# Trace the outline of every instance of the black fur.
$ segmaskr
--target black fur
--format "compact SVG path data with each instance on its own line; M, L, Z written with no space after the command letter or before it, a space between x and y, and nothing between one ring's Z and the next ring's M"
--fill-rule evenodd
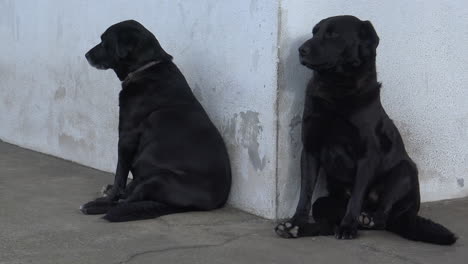
M163 50L153 34L136 21L123 21L108 28L101 36L102 42L88 52L86 56L90 64L100 69L113 69L122 83L122 89L119 98L119 128L118 161L114 184L104 191L106 196L90 202L80 207L84 214L106 214L105 219L116 222L152 218L167 214L196 210L209 210L219 208L225 204L230 190L231 180L231 170L227 151L221 135L193 94L183 75L172 61L172 57ZM134 178L127 187L127 180L130 170Z
M375 60L379 39L371 23L351 16L340 16L324 19L313 28L313 37L305 42L299 49L301 63L314 71L314 76L307 87L303 117L302 132L303 147L301 163L302 175L300 200L295 214L292 219L277 226L276 231L281 237L292 237L334 234L338 239L351 239L356 237L358 228L377 229L385 229L412 240L445 245L453 244L457 238L452 232L442 226L419 216L420 198L417 168L407 153L398 130L383 108L380 99L380 84L377 80ZM319 170L326 174L329 196L318 199L311 209L311 198ZM310 209L316 222L308 223L308 217Z

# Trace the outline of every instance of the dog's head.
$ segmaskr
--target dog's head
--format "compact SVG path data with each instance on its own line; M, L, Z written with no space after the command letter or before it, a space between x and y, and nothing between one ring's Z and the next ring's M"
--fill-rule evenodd
M150 61L161 61L170 60L173 58L163 50L154 35L139 23L133 20L128 20L113 25L106 30L101 36L101 42L87 52L85 56L90 65L98 69L113 69L121 80L125 78L127 74L137 69Z
M370 21L362 21L353 16L337 16L325 19L319 22L313 29L313 37L305 42L299 49L300 59L301 63L307 67L314 70L319 71L337 72L350 71L361 68L370 63L375 63L376 49L379 43L379 38Z

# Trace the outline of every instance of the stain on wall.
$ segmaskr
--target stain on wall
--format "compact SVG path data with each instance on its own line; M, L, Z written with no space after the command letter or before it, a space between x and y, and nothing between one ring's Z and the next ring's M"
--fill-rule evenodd
M464 178L457 178L457 183L460 188L463 188L464 186Z
M65 87L61 86L60 85L56 91L55 90L54 96L54 100L56 100L63 99L66 95L66 91Z

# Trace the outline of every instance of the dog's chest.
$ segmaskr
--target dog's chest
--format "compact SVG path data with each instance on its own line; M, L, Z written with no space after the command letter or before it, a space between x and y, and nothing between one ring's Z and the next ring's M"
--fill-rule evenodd
M321 133L325 136L320 153L321 164L329 176L341 182L353 182L355 177L358 161L364 159L369 155L376 157L382 156L379 153L380 145L379 137L375 134L375 123L372 118L366 118L366 116L356 116L352 115L346 116L340 115L336 115L330 118L328 125L323 126L324 131Z
M321 147L319 151L320 155L321 165L325 170L328 176L339 179L344 182L351 181L355 172L356 162L360 155L360 144L361 140L358 129L351 123L347 120L337 116L330 116L328 118L317 123L315 129L319 129L321 137L315 137L315 135L311 134L313 138L310 140L318 141L316 145Z
M138 127L141 123L143 119L147 116L151 109L150 105L146 102L144 96L140 96L133 94L127 94L122 91L119 98L119 131L125 131L132 130Z

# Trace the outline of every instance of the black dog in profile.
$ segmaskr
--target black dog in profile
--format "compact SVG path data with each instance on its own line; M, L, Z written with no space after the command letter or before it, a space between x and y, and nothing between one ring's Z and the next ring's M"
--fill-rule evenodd
M114 184L106 191L107 195L85 204L80 208L84 214L106 214L104 218L113 222L152 218L168 214L196 210L209 210L218 208L224 205L228 197L231 183L231 170L227 151L221 135L193 94L183 75L172 61L172 57L163 50L154 35L136 21L131 20L118 23L108 28L101 36L102 41L85 55L91 65L99 69L113 69L122 83L122 88L119 98L119 127L118 160ZM131 170L134 179L127 185L128 174Z
M275 229L278 235L286 238L303 236L330 235L334 234L338 239L351 239L356 237L358 228L375 229L384 229L398 234L407 239L445 245L453 244L457 239L455 235L444 227L418 215L420 204L420 196L417 168L406 151L399 131L383 109L380 98L380 84L377 80L375 60L379 39L370 21L362 21L352 16L340 16L324 19L313 28L313 37L305 42L299 49L301 63L314 71L314 76L307 88L303 115L302 134L303 148L301 160L301 190L299 203L295 214L291 220L280 224ZM312 214L316 223L308 223L312 194L319 173L325 173L329 195L318 199L313 205Z

